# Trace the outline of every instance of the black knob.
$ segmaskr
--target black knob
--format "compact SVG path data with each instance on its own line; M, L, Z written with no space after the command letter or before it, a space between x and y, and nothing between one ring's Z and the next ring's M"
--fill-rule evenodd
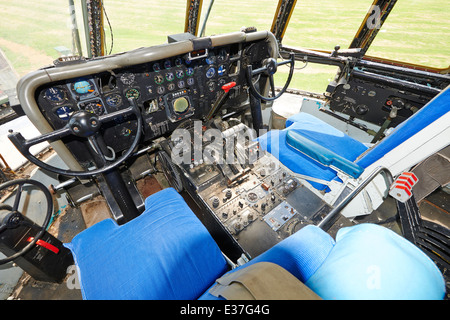
M214 208L217 208L219 206L220 202L218 198L217 197L213 199L212 204Z

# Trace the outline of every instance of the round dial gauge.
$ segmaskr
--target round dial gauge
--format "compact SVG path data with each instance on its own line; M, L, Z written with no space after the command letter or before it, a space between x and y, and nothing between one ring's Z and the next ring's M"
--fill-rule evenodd
M73 91L81 95L92 93L95 91L95 87L93 81L89 80L82 80L75 82L72 87Z
M169 69L173 66L172 65L170 60L165 60L164 63L164 67L165 69Z
M95 114L99 116L100 115L102 114L104 110L102 104L97 101L92 101L94 102L88 102L85 104L84 105L84 110Z
M188 68L186 72L187 76L191 77L191 75L192 77L194 73L194 69L192 68Z
M153 70L156 72L161 70L160 64L159 63L155 63L153 66Z
M178 68L179 67L182 66L183 62L183 61L179 56L177 59L176 57L175 64Z
M125 95L127 99L134 98L136 101L140 96L140 91L137 89L132 88L132 89L127 90L125 94Z
M159 94L163 94L165 92L165 88L162 86L158 86L157 89L157 93Z
M62 89L55 87L51 87L53 88L48 88L44 93L44 98L55 104L60 104L64 102L67 98L66 92Z
M184 76L184 71L182 70L177 70L176 72L176 76L178 79L182 79Z
M73 113L74 112L72 108L68 106L63 106L59 108L56 111L57 116L62 120L68 120Z
M161 74L157 74L156 76L155 74L154 80L156 84L162 84L164 82L164 78Z
M218 75L221 76L225 75L226 73L226 69L225 65L220 65L218 69Z
M207 86L210 92L214 92L214 91L216 88L216 83L212 81L208 83L207 82Z
M109 106L113 107L117 107L121 105L122 103L122 96L118 94L113 94L106 97L106 102Z
M165 77L167 81L173 81L175 77L173 73L171 72L170 72L166 74Z
M131 85L135 80L135 74L129 73L123 73L125 74L121 75L120 80L126 85Z
M247 196L248 200L251 202L256 202L258 199L258 195L256 193L252 192L250 192Z
M209 79L213 77L214 76L216 71L215 71L214 67L210 67L207 71L206 73L206 77Z

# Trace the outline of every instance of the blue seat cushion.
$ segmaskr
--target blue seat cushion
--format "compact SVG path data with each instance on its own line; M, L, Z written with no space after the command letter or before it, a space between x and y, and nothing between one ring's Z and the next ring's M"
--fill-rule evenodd
M325 122L307 113L300 113L290 118L287 122L290 126L282 130L273 130L258 138L261 148L267 151L276 157L287 167L294 172L300 174L327 181L330 181L336 178L336 171L328 167L321 164L307 156L301 154L292 148L287 144L286 137L288 132L292 131L318 144L352 163L356 158L368 149L365 145L343 133ZM311 185L317 189L327 191L327 185L310 181Z
M119 227L111 218L100 222L80 233L67 246L73 253L84 299L158 299L163 300L196 299L219 277L227 270L227 264L220 250L208 232L178 193L170 187L147 198L145 202L145 213Z
M349 299L371 300L376 299L416 299L420 300L443 299L445 292L445 282L441 273L434 263L422 251L407 240L388 229L374 224L362 224L356 226L343 228L338 231L336 238L336 244L324 262L310 278L306 281L306 285L322 298L327 300L334 299L340 300Z
M309 225L304 227L289 237L280 242L265 252L251 260L247 265L260 262L271 262L279 265L292 274L302 282L306 282L318 269L324 262L334 247L335 243L334 239L327 233L318 227L313 225Z
M323 299L328 300L339 300L350 299L354 300L393 299L401 300L410 299L426 300L437 299L443 299L445 294L445 282L441 273L434 263L418 248L407 240L390 230L381 226L373 224L362 224L340 229L337 234L336 241L327 233L315 226L311 225L305 227L246 264L229 272L233 272L258 262L271 262L279 265L298 278ZM220 299L206 291L200 298L201 300Z
M303 228L260 255L251 260L244 265L230 271L230 273L249 266L256 263L263 262L269 262L274 263L282 267L293 275L302 282L306 282L318 269L322 265L334 246L335 242L331 236L318 227L313 225L308 225ZM210 294L207 290L200 298L202 300L212 300L219 299Z

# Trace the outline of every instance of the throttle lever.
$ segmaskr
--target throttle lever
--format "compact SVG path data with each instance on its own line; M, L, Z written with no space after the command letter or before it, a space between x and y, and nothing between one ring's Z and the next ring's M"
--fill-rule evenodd
M223 91L217 99L213 106L212 106L210 111L205 117L205 121L208 121L212 119L216 114L218 110L222 107L225 102L226 98L229 96L229 92L232 88L236 86L236 82L230 82L220 87Z

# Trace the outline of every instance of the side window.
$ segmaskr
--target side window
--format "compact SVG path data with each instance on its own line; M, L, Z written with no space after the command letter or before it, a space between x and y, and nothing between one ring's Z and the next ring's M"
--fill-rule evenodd
M421 1L415 0L413 1L398 1L386 21L383 25L368 51L367 55L436 68L448 68L450 65L450 25L448 19L448 14L450 11L450 1L433 0Z
M322 0L318 1L310 0L303 0L297 2L296 6L292 15L283 40L283 45L290 47L332 51L337 44L342 48L348 48L370 7L373 1L369 0L354 1L346 0L337 2L330 0ZM299 62L296 66L296 71L290 87L297 89L319 93L324 93L329 82L334 79L338 67L310 63L305 66ZM286 74L287 78L287 70L280 69ZM279 78L285 76L280 74Z

